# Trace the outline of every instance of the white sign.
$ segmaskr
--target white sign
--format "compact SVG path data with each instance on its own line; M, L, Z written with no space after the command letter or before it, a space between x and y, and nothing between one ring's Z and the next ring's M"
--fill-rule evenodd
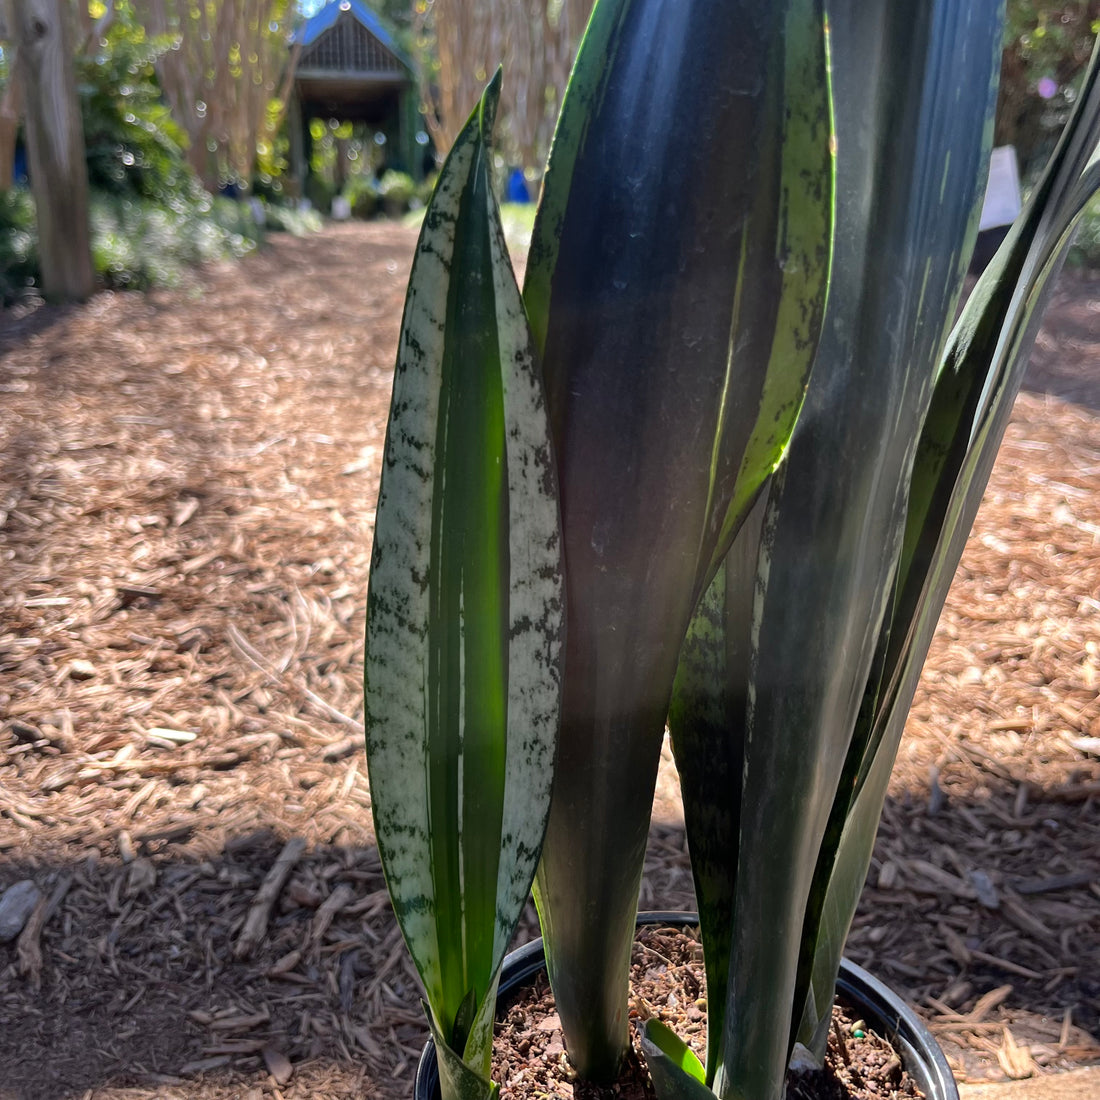
M979 227L983 231L1011 224L1020 213L1022 208L1019 172L1014 146L1002 146L994 149L991 155L989 177Z

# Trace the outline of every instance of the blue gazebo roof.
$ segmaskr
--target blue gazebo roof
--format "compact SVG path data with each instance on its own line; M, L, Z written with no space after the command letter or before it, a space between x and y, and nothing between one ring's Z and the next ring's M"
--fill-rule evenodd
M362 0L330 0L294 32L293 41L306 48L335 25L341 16L346 13L351 15L411 71L412 65L378 15Z

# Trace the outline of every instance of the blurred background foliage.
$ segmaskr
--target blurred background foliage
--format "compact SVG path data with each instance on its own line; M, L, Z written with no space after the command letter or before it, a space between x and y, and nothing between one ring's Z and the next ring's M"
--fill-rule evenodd
M1008 0L995 138L996 145L1013 145L1017 151L1025 192L1035 182L1053 148L1074 103L1095 38L1100 32L1100 0L1057 2L1053 0ZM1072 267L1100 268L1100 198L1094 198L1085 214L1067 263Z
M1025 181L1034 179L1052 150L1074 100L1100 24L1100 0L1079 0L1067 3L1048 0L1009 0L994 144L1015 146Z
M185 157L187 138L163 100L154 67L157 57L171 47L168 39L148 39L129 4L116 4L115 18L95 44L93 52L81 54L76 60L78 94L81 98L89 182L92 189L129 197L167 203L192 191L194 182Z
M265 230L308 231L321 225L312 209L362 218L402 215L426 202L433 180L420 181L388 164L384 138L359 124L316 118L310 122L309 174L300 196L288 174L287 102L296 60L292 34L323 0L62 0L70 5L77 43L73 60L84 126L95 264L104 286L143 287L177 282L189 264L241 255L261 242ZM539 166L545 156L568 70L593 0L372 0L371 5L419 73L424 139L443 152L493 68L503 60L507 73L497 164L502 192L537 192ZM1009 0L995 142L1016 146L1025 187L1037 176L1067 116L1100 23L1100 0ZM16 64L0 1L0 303L34 292L37 276L34 204L27 188ZM1094 203L1070 262L1100 266L1100 203Z

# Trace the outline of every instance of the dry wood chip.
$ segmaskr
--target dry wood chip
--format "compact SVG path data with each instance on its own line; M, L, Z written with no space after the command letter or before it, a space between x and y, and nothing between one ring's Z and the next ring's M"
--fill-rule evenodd
M977 897L976 889L957 876L923 859L912 859L907 862L907 868L915 875L927 880L935 891L946 890L956 897L964 899L973 899ZM913 884L914 889L921 890L926 888L918 882Z
M1006 972L1016 974L1022 977L1042 982L1046 976L1012 961L982 951L974 950L970 953L974 959L991 965Z
M990 991L980 997L966 1018L970 1023L978 1023L984 1020L992 1010L1004 1002L1012 993L1014 987L1008 983Z
M1032 1076L1035 1071L1035 1067L1030 1048L1025 1045L1019 1045L1008 1028L1004 1028L1002 1044L996 1049L997 1059L1006 1076L1015 1080L1023 1079Z
M49 899L42 894L28 919L17 941L17 968L20 975L27 978L32 990L37 991L41 988L42 959L40 937L48 916Z
M301 949L294 949L281 957L271 966L267 972L269 976L276 977L285 975L296 967L301 960L303 953Z
M962 966L968 966L971 961L971 955L962 938L944 922L939 922L937 928L953 958Z
M267 1038L247 1040L228 1040L205 1044L202 1049L202 1053L207 1056L224 1054L237 1055L247 1055L260 1053L268 1042Z
M83 659L74 659L68 666L67 672L70 677L75 680L88 680L96 678L97 673L96 667L90 661Z
M293 1065L283 1052L273 1046L265 1046L262 1051L262 1055L266 1068L278 1085L282 1086L289 1082L294 1072Z
M180 1077L190 1077L219 1069L229 1064L232 1059L232 1055L221 1055L197 1059L181 1065L178 1072Z
M222 1017L209 1021L208 1028L213 1031L236 1031L249 1030L269 1022L271 1018L270 1010L265 1006L262 1010L251 1014L239 1014Z
M314 916L311 927L310 938L312 942L317 943L327 931L335 917L354 897L354 892L348 884L340 883L333 892L320 906Z
M363 746L363 738L356 736L351 736L334 743L326 747L322 754L322 759L329 763L339 760L360 751Z
M157 884L157 869L155 863L150 859L143 857L135 858L130 864L126 880L125 892L128 897L150 890Z
M1002 901L1002 911L1009 920L1027 934L1043 940L1055 940L1057 935L1039 919L1020 901L1006 894Z
M154 727L146 731L146 740L150 745L170 749L175 749L195 741L198 736L194 732L162 727Z
M197 513L199 506L199 500L195 497L189 497L181 500L173 510L172 525L176 527L182 526L190 520Z
M243 927L234 947L234 956L239 959L247 958L265 936L272 908L288 877L305 850L307 841L300 837L292 837L287 841L254 898Z

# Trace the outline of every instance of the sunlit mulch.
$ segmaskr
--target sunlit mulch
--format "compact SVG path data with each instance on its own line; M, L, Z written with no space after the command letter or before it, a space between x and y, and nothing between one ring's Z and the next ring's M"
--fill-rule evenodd
M390 912L372 838L360 729L361 634L373 512L399 311L414 236L400 227L359 224L303 240L277 238L270 250L169 293L100 296L84 307L0 319L0 888L31 879L41 898L19 939L0 948L0 1099L75 1097L406 1097L424 1031L414 981ZM901 754L867 892L849 954L913 996L962 1072L1019 1075L1100 1058L1100 459L1097 283L1066 282L1041 342L1035 385L1070 397L1023 395L939 632ZM665 761L642 904L688 908L692 892L673 775Z

